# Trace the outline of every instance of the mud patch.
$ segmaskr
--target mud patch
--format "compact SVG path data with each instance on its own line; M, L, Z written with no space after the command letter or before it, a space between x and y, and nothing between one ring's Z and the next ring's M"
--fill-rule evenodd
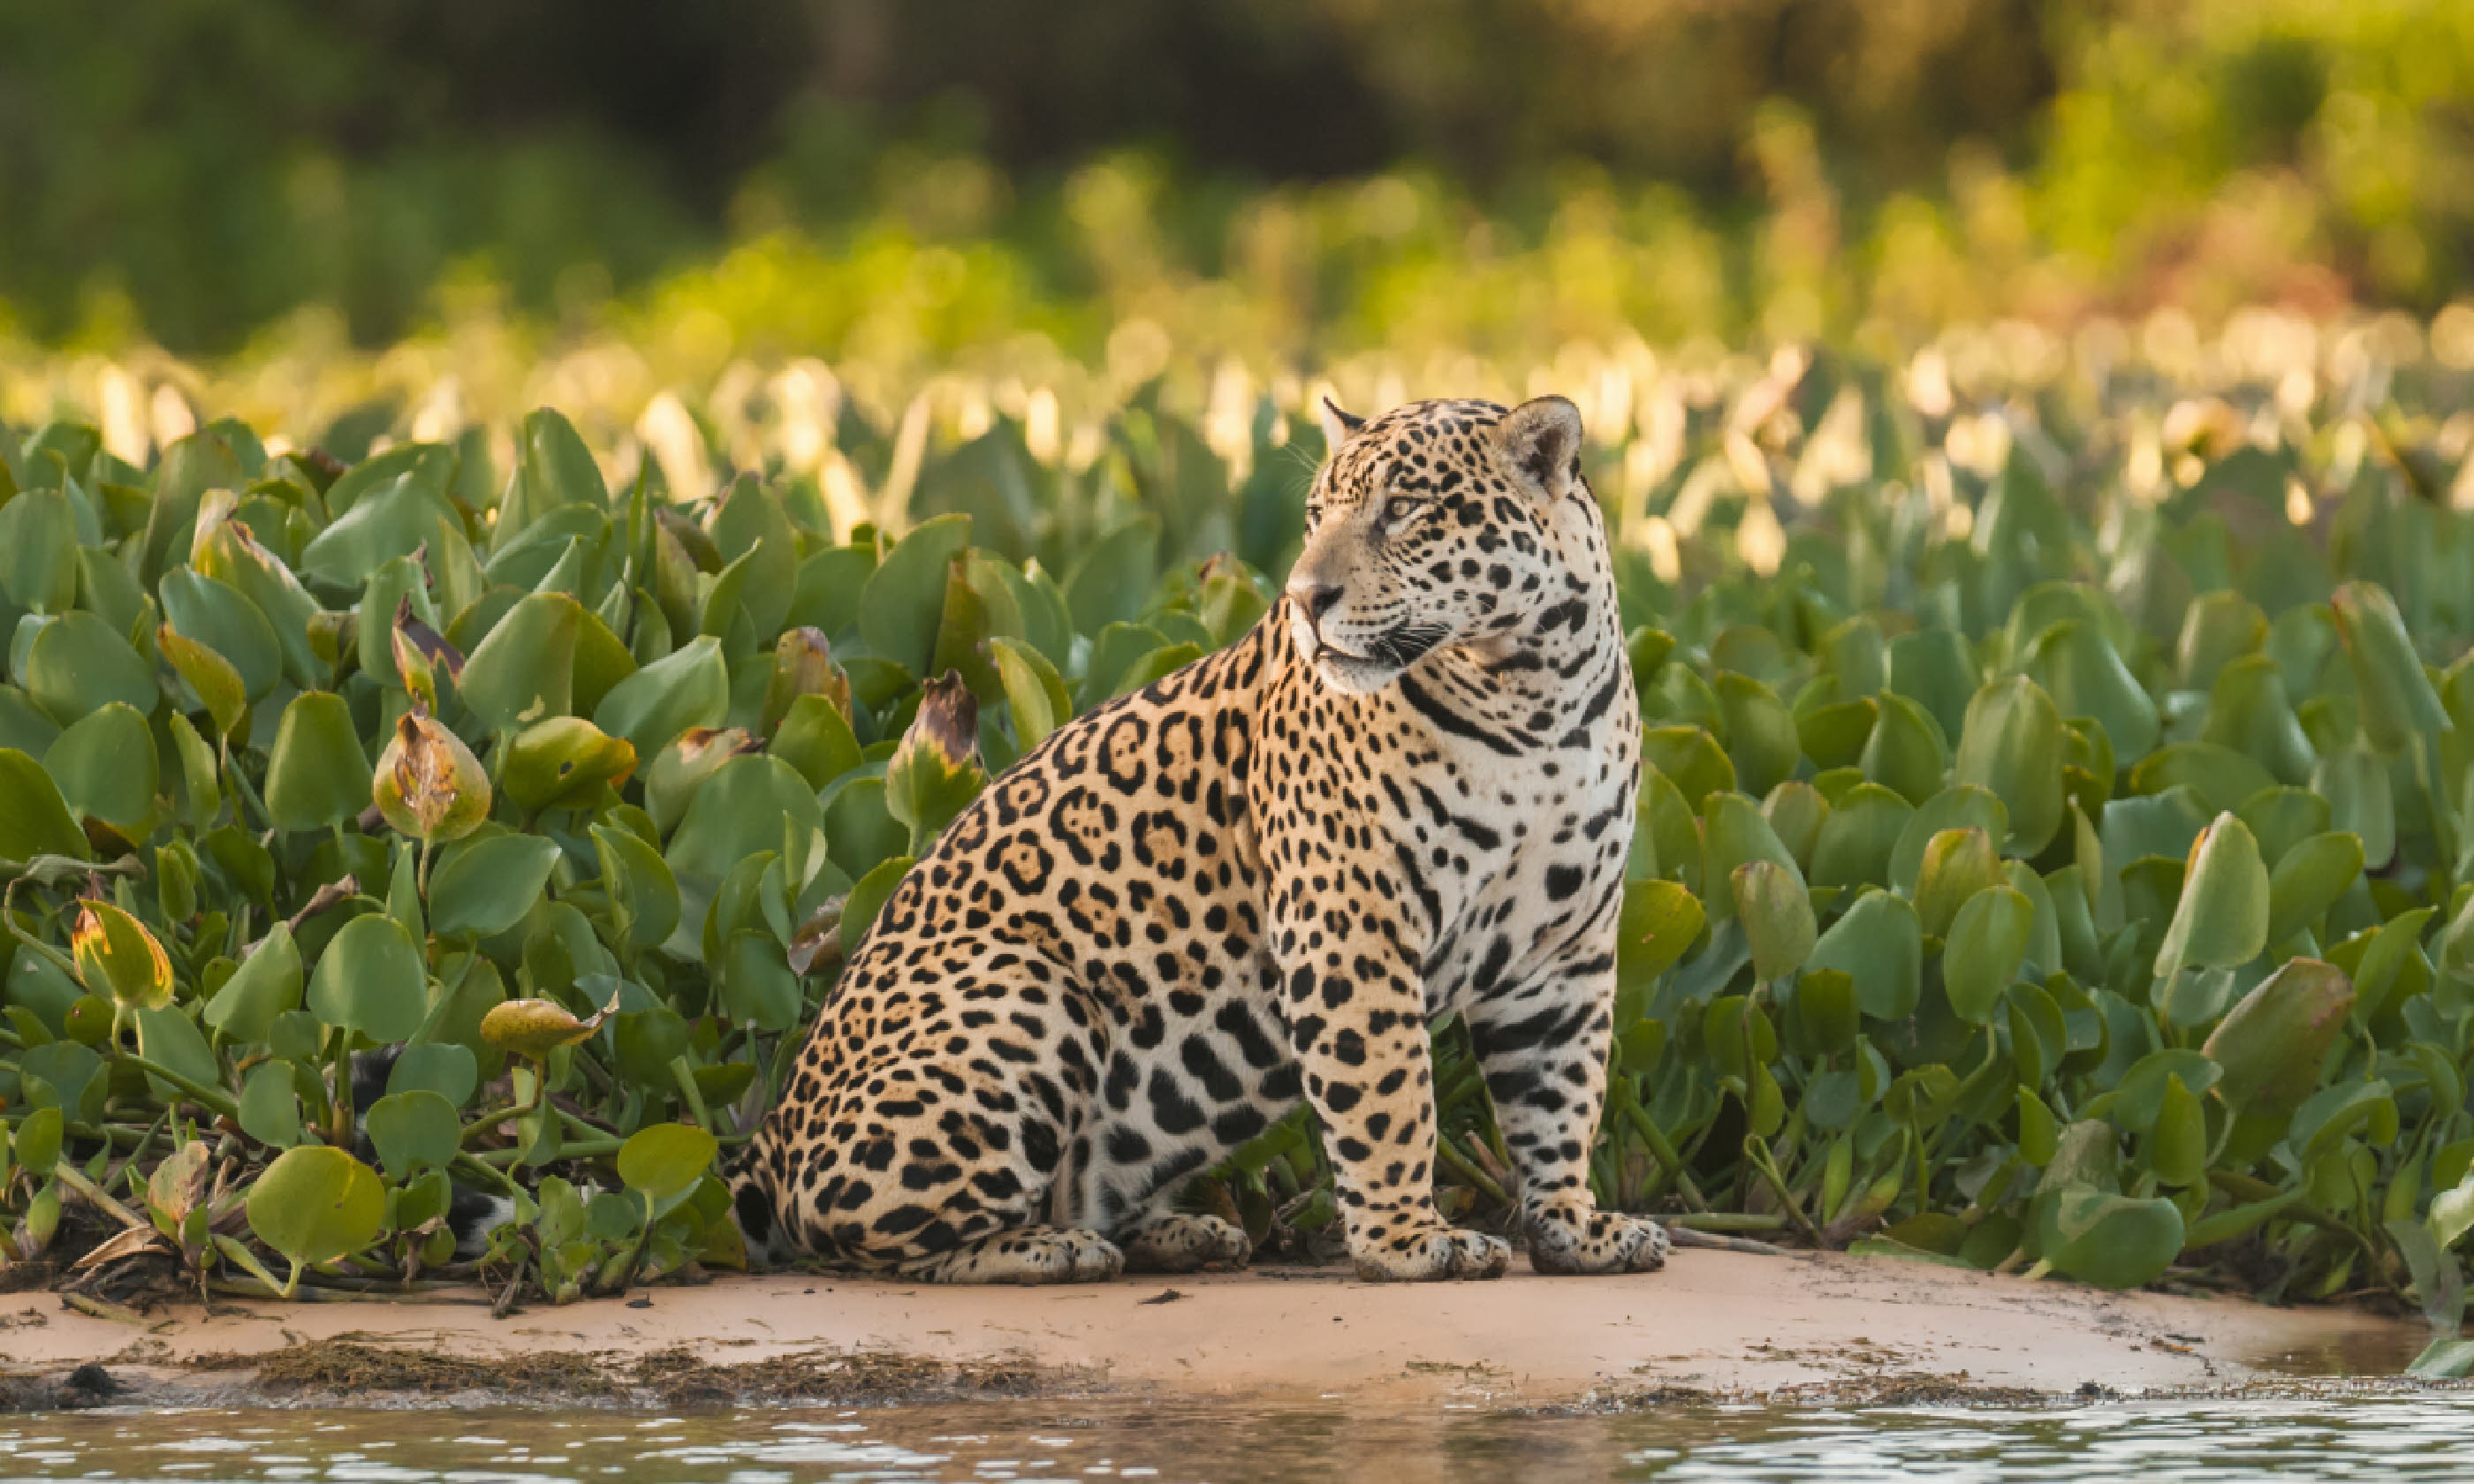
M213 1351L179 1362L187 1373L230 1376L240 1392L290 1406L334 1400L352 1404L430 1402L632 1406L672 1409L789 1403L868 1406L940 1400L1013 1398L1088 1390L1097 1383L1091 1372L1042 1367L1018 1354L973 1361L941 1360L886 1350L837 1351L818 1348L746 1362L716 1364L684 1344L639 1356L607 1351L484 1355L337 1337L256 1353Z
M287 1400L308 1392L355 1397L385 1393L429 1396L480 1391L521 1398L551 1395L587 1400L611 1397L620 1390L598 1354L538 1352L486 1359L442 1352L336 1339L253 1354L215 1351L190 1358L185 1367L197 1372L254 1372L256 1388Z
M791 1401L867 1405L948 1400L1028 1397L1041 1392L1086 1388L1097 1379L1086 1374L1044 1370L1022 1356L1005 1356L983 1361L953 1362L889 1352L838 1352L816 1350L743 1363L717 1365L704 1360L685 1346L633 1360L626 1370L632 1386L667 1407Z

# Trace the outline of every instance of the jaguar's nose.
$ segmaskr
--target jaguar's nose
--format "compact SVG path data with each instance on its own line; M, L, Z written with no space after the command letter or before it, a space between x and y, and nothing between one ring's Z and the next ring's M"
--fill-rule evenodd
M1289 596L1303 607L1310 619L1319 622L1342 597L1343 589L1339 585L1301 583L1291 585L1287 590Z

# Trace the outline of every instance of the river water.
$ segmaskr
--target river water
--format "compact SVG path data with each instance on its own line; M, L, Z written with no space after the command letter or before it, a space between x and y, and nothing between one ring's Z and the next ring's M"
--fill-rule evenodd
M359 1484L576 1484L608 1479L651 1484L797 1484L832 1480L1148 1480L1162 1484L1289 1484L1293 1481L1659 1481L1662 1484L1899 1484L1925 1480L1993 1484L2128 1480L2156 1484L2474 1478L2474 1392L2335 1392L2297 1399L2104 1402L2040 1410L1687 1407L1612 1415L1534 1417L1432 1403L1375 1411L1345 1402L1267 1404L1120 1399L961 1403L863 1410L754 1409L669 1417L612 1411L111 1411L0 1418L0 1480L355 1481Z

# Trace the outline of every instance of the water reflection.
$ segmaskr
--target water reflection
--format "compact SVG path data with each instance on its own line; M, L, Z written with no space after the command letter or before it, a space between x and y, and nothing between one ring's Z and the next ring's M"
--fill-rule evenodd
M353 1481L357 1484L580 1484L607 1478L659 1484L805 1484L837 1481L1144 1479L1166 1484L1290 1484L1294 1481L1657 1481L1661 1484L1903 1484L1915 1480L2022 1484L2136 1479L2142 1484L2229 1484L2303 1479L2455 1480L2474 1476L2474 1393L2390 1393L2272 1400L2115 1403L2064 1410L2013 1412L1705 1407L1610 1417L1522 1418L1467 1407L1257 1406L1127 1400L961 1404L853 1412L764 1410L653 1418L631 1413L202 1411L0 1418L0 1480Z

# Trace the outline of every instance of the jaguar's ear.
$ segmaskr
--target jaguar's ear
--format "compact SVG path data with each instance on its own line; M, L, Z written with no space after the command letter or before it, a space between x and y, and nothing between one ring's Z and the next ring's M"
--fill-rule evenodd
M1349 436L1365 426L1366 419L1348 413L1342 409L1329 397L1321 398L1319 417L1327 449L1336 449Z
M1578 471L1578 457L1584 434L1578 408L1564 396L1548 395L1526 402L1506 415L1496 428L1495 443L1513 467L1540 490L1548 499L1558 499L1570 489Z

